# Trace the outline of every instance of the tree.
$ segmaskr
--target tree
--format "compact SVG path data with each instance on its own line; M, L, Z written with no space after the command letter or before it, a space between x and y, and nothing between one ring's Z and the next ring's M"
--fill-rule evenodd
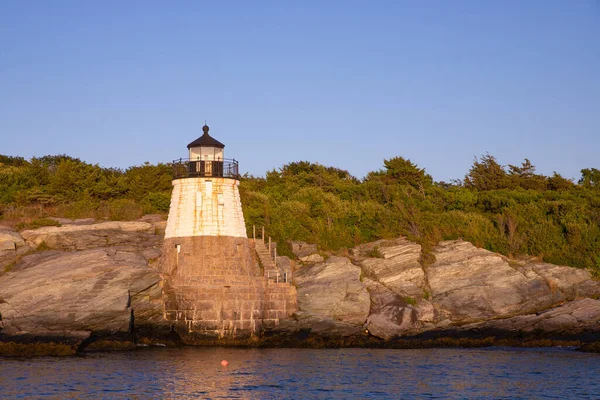
M545 190L547 187L546 177L535 174L535 166L526 158L520 167L512 165L509 165L509 176L512 181L513 186L525 189L540 190Z
M548 188L550 190L556 190L554 191L563 190L570 190L575 186L572 180L565 178L561 175L554 171L553 176L547 178Z
M23 166L27 164L27 161L22 157L17 157L2 155L0 153L0 165L13 166L18 167Z
M535 166L532 165L529 159L526 158L520 167L515 166L513 165L509 165L509 174L523 178L529 178L535 175Z
M367 176L367 180L371 180L381 178L388 183L393 183L403 185L409 185L419 189L433 185L433 180L430 175L425 173L425 169L421 168L416 164L407 159L399 156L384 160L384 170L370 173Z
M585 187L600 187L600 170L593 168L587 168L581 170L582 178L577 182Z
M474 159L474 163L469 172L465 177L464 182L465 187L480 190L495 190L508 188L512 186L509 178L503 166L498 163L495 157L486 153L479 160L476 156Z

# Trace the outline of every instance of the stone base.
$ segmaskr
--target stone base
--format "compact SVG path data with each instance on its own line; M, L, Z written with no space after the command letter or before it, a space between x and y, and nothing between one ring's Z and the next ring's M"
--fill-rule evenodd
M278 325L280 319L288 318L297 309L296 288L287 283L275 283L264 277L254 256L254 250L247 238L202 236L198 237L171 238L165 239L160 267L165 279L165 317L186 343L193 344L204 338L243 338L261 334L264 329Z

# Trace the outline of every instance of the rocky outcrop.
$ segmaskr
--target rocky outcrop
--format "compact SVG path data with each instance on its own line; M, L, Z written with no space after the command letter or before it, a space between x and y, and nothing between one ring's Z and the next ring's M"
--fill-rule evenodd
M424 266L421 246L404 238L383 240L359 246L346 252L347 257L332 256L324 260L315 247L298 241L291 244L299 262L279 256L279 266L293 277L297 292L297 311L288 319L287 307L281 316L275 313L280 325L268 324L266 335L271 337L338 338L394 342L397 338L480 337L540 338L600 340L600 282L585 270L543 263L532 259L512 260L461 240L445 241L438 244L428 257L435 260ZM136 334L148 337L165 337L173 327L165 318L165 302L172 301L163 290L167 273L157 268L161 254L163 221L153 216L134 222L109 222L94 224L65 222L62 227L48 227L19 233L6 227L0 228L0 260L4 268L0 272L0 341L18 338L56 338L72 343L95 337L131 337ZM232 300L222 291L233 286L218 283L223 302ZM239 290L240 301L252 301L252 293ZM268 292L269 303L273 303L282 293ZM201 289L198 293L212 301L218 298ZM202 278L208 285L216 276Z
M86 338L93 332L105 332L111 334L131 332L135 318L138 324L157 322L158 316L162 317L162 307L160 303L160 291L155 290L160 279L158 272L148 267L145 259L138 255L114 249L96 249L73 253L50 251L25 256L10 273L6 274L0 282L0 293L1 335L70 338L81 340ZM144 311L137 315L131 298L137 298L137 302ZM148 296L141 305L139 299Z
M29 249L24 240L19 233L6 226L0 226L0 275L4 272L5 268L10 269L9 267L14 264L19 256L27 252Z
M358 246L350 251L353 261L360 266L364 274L369 279L364 279L371 297L371 307L370 314L365 323L365 327L371 335L385 339L411 334L434 328L434 307L427 299L429 293L425 271L420 263L421 253L421 246L402 238L394 240L382 240Z
M314 244L309 244L304 242L298 241L290 241L288 243L293 254L299 259L301 259L317 252L317 246Z
M361 269L357 266L352 264L347 258L339 257L331 257L325 261L303 267L296 271L294 278L294 282L297 288L299 312L294 315L294 319L284 322L276 329L286 330L311 329L314 334L326 336L347 336L356 334L360 332L369 313L370 305L370 299L364 283L360 281Z
M511 325L514 318L522 324L532 324L532 331L543 330L551 323L545 320L554 315L560 320L583 298L596 298L600 296L600 282L593 279L588 271L529 260L515 261L486 250L477 248L470 243L460 240L442 242L433 249L434 263L428 266L421 265L421 247L401 237L396 240L383 240L359 246L349 251L351 259L337 257L325 263L309 264L296 273L299 297L299 312L294 316L306 326L330 325L333 319L337 325L348 324L359 325L362 314L353 314L351 319L339 314L335 319L331 314L342 297L341 285L337 284L332 291L327 283L340 281L334 272L338 269L349 271L359 267L362 275L362 283L369 293L370 309L362 324L370 335L387 340L402 337L434 336L467 331L472 333L480 329L508 336L512 336L517 325ZM571 318L569 331L574 335L589 330L586 324L598 325L593 313L587 312L585 321L581 322L576 318ZM552 310L541 320L539 313ZM587 307L591 309L598 304L587 302ZM323 328L314 333L322 335Z
M434 319L434 309L432 304L428 301L424 299L417 301L410 297L401 295L378 282L370 279L364 279L371 297L371 304L370 313L365 323L366 330L373 336L387 340L405 335L416 334L435 327L433 323Z
M301 261L307 263L319 263L324 261L324 257L318 253L317 246L313 244L309 244L304 242L298 241L290 241L288 243L293 254Z
M427 269L433 300L436 304L440 313L440 318L447 319L453 323L464 323L514 315L518 313L528 313L549 307L555 302L552 297L552 293L545 280L536 274L528 276L509 265L508 261L497 254L474 247L471 243L460 241L443 242L433 250L437 261Z
M132 222L113 221L89 225L69 225L58 227L45 227L33 230L26 230L20 233L29 246L35 248L39 246L43 243L49 248L73 251L107 246L122 245L142 245L150 236L154 236L154 230L152 224L147 222Z
M436 334L448 336L471 336L486 337L499 335L502 337L528 339L539 339L550 338L558 340L563 339L567 340L575 338L582 340L598 340L600 335L600 300L587 298L568 302L560 306L537 313L515 316L510 318L485 321L451 328Z
M493 252L477 248L470 243L458 240L441 243L432 251L437 261L426 269L433 301L436 305L441 320L448 320L453 324L461 324L491 319L507 318L516 315L535 313L580 296L596 296L600 294L600 282L592 280L589 271L534 262L521 263L509 260Z
M16 251L16 249L25 245L25 243L21 236L16 232L12 231L7 228L0 228L0 252L5 251Z
M355 248L351 252L355 260L361 267L365 274L396 293L417 298L422 298L426 287L424 271L419 261L421 256L421 246L405 239L401 238L393 241L382 240Z
M31 249L44 241L46 250L24 255L0 279L0 340L31 340L36 338L53 339L77 344L91 335L132 335L137 331L164 334L168 329L163 320L164 308L162 300L161 280L158 271L151 266L159 255L162 238L151 234L147 223L126 223L118 222L82 226L54 227L22 232L23 237ZM85 249L81 251L64 251L64 249Z

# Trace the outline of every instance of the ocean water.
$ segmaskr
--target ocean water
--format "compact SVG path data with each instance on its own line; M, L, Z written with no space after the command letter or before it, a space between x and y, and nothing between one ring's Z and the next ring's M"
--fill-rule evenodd
M100 353L70 358L0 359L0 398L79 399L83 398L150 399L190 398L211 399L233 398L246 399L414 399L471 399L600 399L600 354L586 354L567 349L523 349L507 348L390 350L382 349L299 349L159 348L128 352ZM220 366L223 358L230 362L227 367Z

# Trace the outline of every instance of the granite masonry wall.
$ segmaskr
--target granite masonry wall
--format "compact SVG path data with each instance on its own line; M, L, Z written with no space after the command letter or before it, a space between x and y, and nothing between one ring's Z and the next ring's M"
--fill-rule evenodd
M171 323L173 328L187 343L192 344L211 338L242 338L260 334L264 329L277 325L281 319L289 317L297 308L296 288L288 283L276 283L265 278L256 259L252 241L246 238L226 236L189 236L167 238L164 243L160 266L165 282L165 317Z

